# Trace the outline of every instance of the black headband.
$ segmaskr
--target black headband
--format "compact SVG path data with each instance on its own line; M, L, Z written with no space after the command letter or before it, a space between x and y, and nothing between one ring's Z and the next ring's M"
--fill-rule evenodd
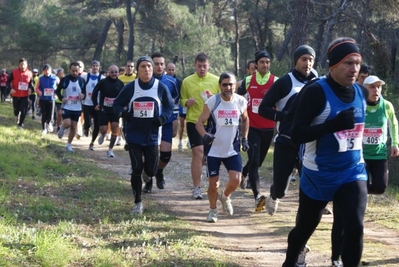
M333 67L339 64L343 60L350 55L355 54L361 56L360 53L358 46L353 42L351 41L344 41L337 44L330 48L327 55L329 63L329 67Z

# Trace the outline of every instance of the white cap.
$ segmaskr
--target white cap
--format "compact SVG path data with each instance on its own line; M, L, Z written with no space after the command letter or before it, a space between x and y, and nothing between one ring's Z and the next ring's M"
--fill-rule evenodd
M34 72L38 72L38 69L34 68L33 71Z
M381 85L384 85L385 83L384 81L379 79L378 77L374 75L369 75L371 76L366 77L363 83L363 85L370 84L372 84L376 82L381 82Z

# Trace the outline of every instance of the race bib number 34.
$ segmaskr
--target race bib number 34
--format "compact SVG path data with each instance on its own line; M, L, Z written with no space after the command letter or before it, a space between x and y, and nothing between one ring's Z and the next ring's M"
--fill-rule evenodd
M154 116L154 102L133 102L133 116L137 118L153 118Z
M237 110L218 110L217 113L217 124L221 126L238 126L239 124L239 115Z

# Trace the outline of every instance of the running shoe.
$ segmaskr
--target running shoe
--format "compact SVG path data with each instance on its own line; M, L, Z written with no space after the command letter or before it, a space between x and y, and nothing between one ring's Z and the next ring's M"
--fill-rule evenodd
M251 183L249 179L247 179L246 189L252 189Z
M99 138L98 139L98 144L101 145L102 145L104 141L105 135L100 134Z
M152 177L149 177L144 171L142 174L142 178L145 183L146 181L146 183L151 181L152 179Z
M52 133L54 129L53 130L53 125L51 121L47 126L47 131L50 133Z
M152 178L149 182L146 182L144 188L142 190L143 193L151 193L153 184Z
M255 210L256 212L260 212L264 210L265 209L266 197L263 195L259 195L256 197L255 204Z
M107 157L114 158L115 156L113 151L112 150L108 150L107 153Z
M193 189L193 193L192 198L198 200L202 200L203 198L201 191L201 188L200 187L196 187Z
M242 175L242 178L240 184L241 189L245 189L246 188L247 178L247 177Z
M58 138L61 139L63 138L64 134L64 129L65 128L61 127L60 128L57 134L58 134Z
M121 145L121 140L122 140L121 136L118 136L115 144L117 146Z
M32 120L35 120L35 116L32 116Z
M178 147L178 151L181 152L183 151L183 147L182 144L179 144Z
M296 262L295 267L306 267L306 258L307 250L308 252L306 245L299 254L298 256L297 263Z
M210 209L210 210L207 217L207 222L214 223L216 223L218 219L217 217L217 213L216 209Z
M280 200L278 199L275 200L271 197L270 197L266 199L266 204L265 206L267 211L269 215L274 215L278 208L278 205Z
M90 143L89 148L89 150L94 151L94 144L92 143Z
M223 191L220 191L219 193L219 197L218 197L222 204L223 212L224 212L231 216L233 215L233 208L232 206L230 197L225 197Z
M132 213L135 214L142 215L143 213L143 206L142 202L137 202L139 203L135 203L134 207L133 205Z
M164 189L164 186L165 182L164 177L162 172L157 172L155 176L156 178L156 184L159 190L160 189Z
M66 146L66 150L69 152L74 152L74 151L71 146L71 144L67 144Z
M325 215L329 215L333 213L333 212L329 207L325 207L323 210L323 214Z
M47 133L47 129L43 129L45 130L42 130L42 135L46 135Z
M294 175L290 175L290 180L291 182L295 182L296 180L296 176Z
M333 261L332 266L333 267L343 267L343 265L341 261Z
M89 129L83 129L83 135L86 137L90 136L89 135Z

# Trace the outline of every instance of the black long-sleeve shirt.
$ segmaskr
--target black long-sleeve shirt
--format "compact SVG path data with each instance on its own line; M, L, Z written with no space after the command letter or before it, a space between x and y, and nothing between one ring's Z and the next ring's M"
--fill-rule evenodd
M121 91L124 86L124 83L120 80L116 78L116 79L110 78L112 77L107 76L106 78L99 81L95 87L93 91L92 98L94 108L95 107L100 104L100 110L101 110L107 113L113 113L114 111L112 106L113 102L113 101L118 95ZM106 104L104 104L104 100L106 100L107 98ZM99 99L99 103L98 100L98 95L100 95ZM108 101L111 99L112 103Z
M322 88L318 83L314 82L302 89L295 100L289 112L289 116L293 116L291 135L293 143L306 143L315 140L328 133L329 130L324 123L317 125L311 125L313 119L323 111L326 101L326 97ZM355 90L353 86L344 87L334 81L332 77L328 75L326 80L332 89L335 95L344 103L349 103L353 101L355 94ZM359 85L363 92L366 101L368 97L368 91L364 86Z

